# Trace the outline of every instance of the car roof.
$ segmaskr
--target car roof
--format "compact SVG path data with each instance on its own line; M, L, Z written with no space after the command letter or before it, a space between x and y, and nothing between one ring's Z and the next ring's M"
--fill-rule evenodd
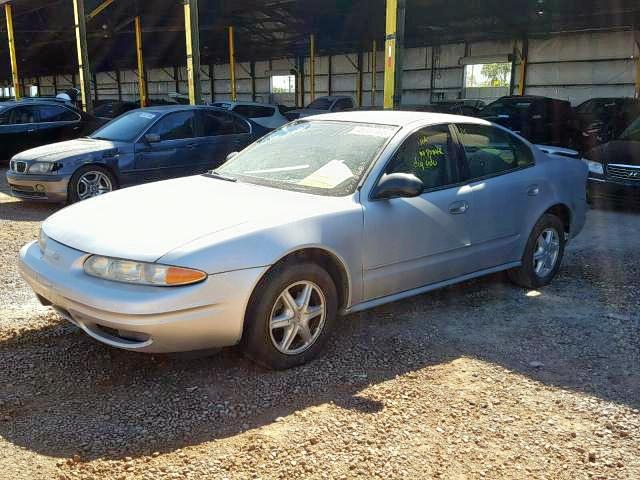
M403 127L409 126L417 123L428 124L451 123L468 123L488 125L487 121L482 119L457 115L426 112L402 111L391 111L362 110L358 111L353 111L332 113L316 115L304 119L338 121L388 125Z
M198 105L178 104L173 105L158 105L145 107L144 109L135 109L138 110L142 110L150 112L163 113L167 112L184 111L198 109L212 109L216 110L225 111L225 110L218 107L205 105Z
M341 99L348 99L352 100L354 99L350 96L344 95L332 95L328 96L324 96L316 97L315 101L316 100L323 99L327 99L331 101L335 101Z
M215 101L217 102L212 102L212 107L216 104L222 104L235 106L242 105L251 106L255 106L272 107L274 108L278 106L276 105L257 102L243 101Z
M523 101L529 100L534 101L539 100L537 101L543 100L557 102L566 103L570 103L569 101L561 99L536 95L526 95L522 96L514 95L510 95L508 96L504 96L499 98L495 101L510 100L525 100Z
M54 98L45 98L31 97L27 99L14 100L10 100L2 102L2 106L6 106L7 107L11 106L32 105L36 105L40 104L65 106L69 108L74 109L74 107L61 100L57 100Z

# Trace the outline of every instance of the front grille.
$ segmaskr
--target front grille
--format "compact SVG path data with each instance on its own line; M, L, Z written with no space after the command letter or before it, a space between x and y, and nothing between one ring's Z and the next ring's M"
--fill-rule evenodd
M17 173L26 173L27 169L27 163L22 161L11 161L10 164L10 170L11 170Z
M636 182L640 182L640 167L636 167L623 165L607 165L607 177L613 180L620 180Z

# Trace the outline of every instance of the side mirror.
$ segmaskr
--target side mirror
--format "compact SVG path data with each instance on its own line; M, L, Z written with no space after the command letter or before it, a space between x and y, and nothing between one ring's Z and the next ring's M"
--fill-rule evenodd
M399 173L392 173L382 177L373 192L373 198L378 199L407 198L412 198L420 196L424 190L424 185L422 181L414 175Z
M161 139L159 135L157 134L146 134L144 137L144 141L149 144L157 143L161 141Z
M233 152L229 153L226 158L226 161L230 161L231 160L239 154L238 150Z

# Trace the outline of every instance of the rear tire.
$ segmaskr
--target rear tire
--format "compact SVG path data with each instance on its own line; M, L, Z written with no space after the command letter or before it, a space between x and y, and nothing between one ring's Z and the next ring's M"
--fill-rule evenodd
M557 216L550 214L544 214L535 226L528 240L522 260L521 266L508 272L509 279L516 285L529 289L538 288L548 285L556 275L561 265L566 244L564 223Z
M291 368L308 362L319 355L331 334L337 314L338 298L336 287L330 276L324 269L313 263L306 262L295 264L284 264L270 271L256 288L251 299L246 313L242 345L245 354L254 361L270 369L281 370Z

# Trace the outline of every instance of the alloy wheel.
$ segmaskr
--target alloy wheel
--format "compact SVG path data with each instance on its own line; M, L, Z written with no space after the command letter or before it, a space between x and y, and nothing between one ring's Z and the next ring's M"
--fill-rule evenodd
M110 178L105 173L98 171L88 171L81 176L78 180L77 187L77 192L79 200L83 200L108 193L114 189Z
M559 257L560 251L560 237L557 231L551 227L543 231L537 239L536 248L533 255L533 260L534 272L539 278L543 278L549 275L555 267Z
M319 338L324 327L327 309L325 295L317 285L309 281L301 281L286 287L278 297L272 310L269 325L271 341L277 350L286 355L297 355L309 349Z

